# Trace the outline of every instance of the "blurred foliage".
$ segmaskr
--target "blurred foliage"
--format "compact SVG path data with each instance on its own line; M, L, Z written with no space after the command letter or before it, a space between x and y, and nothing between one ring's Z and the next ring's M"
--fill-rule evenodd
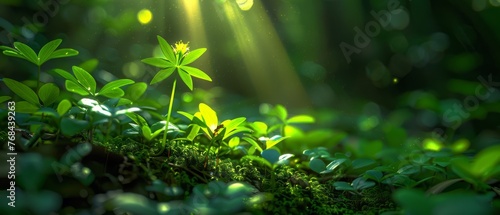
M211 0L199 1L198 7L190 1L76 0L69 1L0 0L0 44L4 54L0 56L0 105L12 99L17 102L18 139L16 143L19 151L17 209L8 211L4 198L0 212L46 214L55 211L65 214L85 213L104 214L120 207L115 213L177 214L181 213L228 214L239 212L342 214L360 213L375 214L493 214L500 211L499 189L500 97L500 24L500 2L493 0L421 0L267 1ZM167 41L178 41L183 39L192 47L207 47L207 54L191 65L206 72L189 71L181 77L186 86L160 82L177 69L189 51L186 43L177 43L171 50ZM60 45L74 57L48 61L63 56L56 49ZM190 63L204 53L205 49L191 50ZM0 109L1 127L7 127L7 110ZM297 84L287 85L284 76L299 79ZM7 133L0 132L0 141L8 142ZM291 93L278 94L288 92L305 92L307 99ZM192 81L190 75L214 82ZM164 57L178 49L182 55ZM256 81L251 74L262 74ZM8 183L2 174L2 185Z

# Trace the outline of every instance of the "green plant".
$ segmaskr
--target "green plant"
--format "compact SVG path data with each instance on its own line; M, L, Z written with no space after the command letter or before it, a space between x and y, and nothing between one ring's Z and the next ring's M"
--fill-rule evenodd
M119 98L124 96L125 92L121 88L121 87L135 83L133 80L127 79L120 79L112 81L104 85L101 89L97 91L97 85L95 80L90 73L82 68L77 66L73 66L72 69L74 76L68 72L61 69L55 69L54 72L62 77L66 79L65 84L66 89L71 92L84 96L89 96L96 97L101 95L110 98Z
M41 66L47 61L52 59L68 57L78 55L78 51L69 48L65 48L57 50L63 39L58 39L51 41L44 45L36 55L35 51L25 44L20 42L14 42L14 48L6 46L0 46L0 49L4 50L3 52L5 55L19 58L24 59L34 64L38 67L37 84L36 90L38 91L40 87L40 80Z
M192 77L194 77L211 82L211 78L206 73L199 69L189 66L188 65L198 59L206 50L206 48L201 48L191 51L189 51L188 43L184 43L180 41L176 43L174 48L163 38L161 36L157 36L158 41L163 54L163 57L153 58L146 58L141 61L145 63L162 69L152 78L150 84L154 84L170 77L176 70L178 75L190 90L193 90L193 84ZM173 101L175 94L177 80L177 76L173 82L168 111L165 121L166 121L166 125L170 123L171 112L172 112ZM167 132L164 132L162 144L162 148L164 148L167 142Z
M239 142L239 138L235 137L227 143L225 140L234 135L238 133L247 132L251 130L243 126L246 119L245 117L240 117L238 118L225 120L219 124L217 113L209 106L203 103L199 103L199 112L197 112L193 115L185 112L179 111L179 115L180 114L188 118L192 122L191 126L191 130L186 138L192 142L199 133L200 128L205 135L209 138L210 142L206 152L207 157L210 149L214 143L219 143L219 148L221 144L229 146L230 148L234 148Z

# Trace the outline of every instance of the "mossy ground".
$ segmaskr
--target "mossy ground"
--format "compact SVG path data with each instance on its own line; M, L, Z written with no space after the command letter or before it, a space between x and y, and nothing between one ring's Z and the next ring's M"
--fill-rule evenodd
M204 146L196 143L178 141L170 143L166 149L159 155L154 156L160 144L156 143L142 143L126 137L116 137L105 143L94 142L93 150L81 159L81 163L92 171L95 177L91 184L85 185L70 177L64 176L63 184L57 183L55 176L48 178L44 189L52 190L64 197L61 214L71 214L78 210L92 207L92 197L101 194L108 194L117 190L139 194L157 202L183 201L191 195L194 187L200 184L206 184L211 181L234 182L243 182L255 188L254 194L259 196L259 201L252 203L247 203L244 210L253 214L379 214L385 211L397 210L397 206L391 199L391 192L389 187L381 185L366 189L359 193L353 193L346 191L338 191L334 189L332 180L319 179L320 175L292 165L284 166L276 166L272 169L255 161L237 156L218 157L214 154L206 157ZM58 160L77 143L59 141L58 143L44 144L39 144L20 153L39 153L54 160ZM185 194L178 196L166 196L151 192L146 189L154 180L160 180L168 186L181 188ZM1 133L0 140L5 140L7 134ZM87 195L81 196L82 190L86 191ZM68 183L72 186L63 185Z
M250 184L266 196L263 204L255 205L249 205L248 209L255 212L259 211L265 214L379 214L385 211L397 210L397 205L392 201L390 187L382 185L362 190L360 193L334 190L333 180L319 180L320 175L292 166L276 166L272 169L249 159L243 159L219 158L213 154L207 158L204 154L205 150L196 143L184 142L179 141L172 144L159 156L151 156L154 147L149 147L134 141L117 138L104 146L115 153L132 155L137 165L149 167L141 170L141 176L153 179L159 179L172 186L179 186L188 192L197 184L203 184L213 180L228 182L238 181Z

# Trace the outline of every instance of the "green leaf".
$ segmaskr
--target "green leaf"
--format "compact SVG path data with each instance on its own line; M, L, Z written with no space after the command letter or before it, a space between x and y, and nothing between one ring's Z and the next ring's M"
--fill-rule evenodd
M234 118L236 119L226 121L222 123L226 129L226 136L225 134L224 139L229 136L228 134L235 129L244 122L245 122L246 118L244 117L240 117L238 118Z
M55 50L51 55L49 58L50 59L62 58L67 57L75 56L79 54L80 53L76 50L68 48L64 48L64 49Z
M236 136L236 137L231 138L228 143L228 146L232 149L238 146L240 142L240 138Z
M7 78L2 79L7 86L7 87L17 95L26 101L36 106L40 106L40 105L37 94L29 87L26 85L20 82Z
M205 48L202 48L198 49L188 52L184 58L183 59L181 63L181 65L186 65L191 63L198 59L207 49Z
M97 67L99 63L99 61L97 59L93 58L94 59L90 59L80 64L79 67L90 73L90 72L94 71Z
M72 106L71 102L69 100L65 99L63 100L58 104L57 109L57 113L61 116L63 116Z
M61 121L61 131L63 135L68 136L73 136L80 133L85 130L89 126L89 122L85 120L74 119L70 118L63 118Z
M261 135L266 135L267 133L268 127L266 123L258 121L254 121L256 122L253 122L251 126L252 126L252 127L255 131L256 132Z
M55 84L51 83L46 83L48 84L45 84L41 87L40 88L38 92L38 95L44 106L47 106L55 102L59 96L60 90Z
M288 115L287 111L285 107L281 105L276 105L271 112L271 114L279 118L282 122L286 122L286 119Z
M377 170L369 170L365 172L364 177L368 178L366 179L371 179L376 181L379 182L382 180L383 174L381 171Z
M490 176L489 172L490 173L496 166L500 164L500 145L495 145L482 150L475 156L474 161L473 161L471 166L471 170L474 175L479 177L484 180L488 179Z
M408 165L401 167L397 172L397 173L407 175L418 173L420 172L420 167L415 165Z
M195 116L191 114L186 112L180 111L178 111L178 113L184 116L190 120L192 121L194 117Z
M73 66L72 69L75 76L80 84L88 91L93 95L95 94L96 90L96 82L95 80L90 73L89 73L81 68L76 66Z
M212 132L213 132L218 125L218 120L216 112L210 107L204 103L200 103L199 105L199 109L204 122Z
M375 186L375 182L371 181L369 181L366 179L362 177L357 177L359 178L354 179L352 183L351 184L355 190L360 190Z
M353 191L357 190L351 186L352 185L348 183L343 181L337 181L339 182L334 182L335 189L338 190Z
M338 167L342 164L346 162L348 160L345 158L340 158L336 159L332 161L326 166L326 170L320 173L324 174L332 172Z
M366 158L357 158L359 159L355 159L352 163L352 168L354 169L358 169L366 167L371 165L375 163L375 160Z
M143 61L141 62L160 68L164 68L173 67L175 66L172 62L165 60L167 59L159 58L147 58L140 61Z
M44 45L40 50L38 56L38 64L39 66L46 62L48 60L49 60L52 54L57 48L61 43L62 41L61 39L57 39L52 41L51 41Z
M82 86L78 83L74 82L70 80L66 80L65 82L65 86L68 91L76 93L83 96L89 95L89 92Z
M192 127L190 131L190 132L187 137L188 140L193 141L196 136L197 136L201 127L199 125L193 124L192 123Z
M136 113L126 113L126 117L127 116L136 124L142 127L142 126L147 125L148 125L147 121L140 115Z
M134 81L129 79L120 79L108 83L104 86L101 89L97 94L97 95L101 95L105 96L109 98L113 98L120 97L124 95L124 91L120 89L120 87L132 84L134 83Z
M180 69L185 72L194 77L204 80L208 81L212 81L212 80L206 73L201 70L197 68L186 66L181 66Z
M289 137L283 137L279 135L276 135L270 138L270 139L266 141L266 149L269 149L282 141L288 138Z
M394 200L406 210L408 214L433 214L433 202L429 201L429 197L425 195L421 190L400 189L395 191L393 195Z
M276 163L279 159L280 154L277 150L271 149L267 149L261 152L261 156L271 163L272 164Z
M39 107L32 104L26 101L19 101L21 102L16 102L16 112L23 113L33 113L37 111L38 111Z
M0 46L1 51L2 50L9 51L18 52L18 50L14 48L6 46Z
M163 53L167 60L173 63L177 62L176 61L176 58L173 51L171 46L170 45L165 39L158 35L157 38L161 49Z
M148 86L146 83L142 82L138 82L131 85L125 90L125 97L128 98L133 101L137 101L145 92L146 91Z
M151 130L149 127L150 126L144 125L143 125L141 129L143 137L147 138L145 139L149 141L152 139L152 135Z
M24 55L20 54L17 50L15 51L8 50L4 50L3 53L8 56L15 57L27 60L29 61Z
M123 96L124 96L125 92L120 88L115 88L117 89L108 90L104 93L99 94L101 95L109 98L119 98Z
M153 78L150 83L150 84L154 84L163 80L170 76L174 71L175 71L176 67L173 67L165 69L159 71Z
M247 136L241 138L243 139L243 140L247 142L260 152L264 151L263 150L257 142L253 139L249 137L245 137Z
M14 42L14 46L22 55L26 57L27 60L35 64L35 65L39 65L38 63L39 61L37 56L33 49L30 48L30 47L23 43L19 42Z
M0 104L5 102L6 101L10 100L12 98L9 96L0 96Z
M316 120L312 117L307 115L300 115L292 117L286 121L288 122L286 123L314 123L315 121Z
M78 83L78 80L72 75L68 72L64 70L60 69L53 69L55 70L51 70L54 72L67 80L74 81L72 82Z
M182 80L191 91L193 90L193 84L191 76L187 73L183 71L178 72L179 75Z
M309 168L317 173L321 173L322 172L326 169L326 165L322 160L317 158L314 158L310 160L309 164Z

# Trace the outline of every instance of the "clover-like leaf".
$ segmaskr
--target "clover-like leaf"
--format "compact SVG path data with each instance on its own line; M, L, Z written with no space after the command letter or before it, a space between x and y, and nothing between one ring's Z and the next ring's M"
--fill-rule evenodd
M52 54L57 48L61 43L62 41L61 39L58 39L51 41L44 45L40 50L38 56L38 61L37 65L39 66L46 62L48 60L49 60Z
M50 56L49 59L53 59L67 57L75 56L79 54L80 53L76 50L68 48L64 48L64 49L55 50Z
M37 54L34 52L35 51L25 44L20 42L14 42L14 46L26 59L36 65L38 65L38 59Z
M88 91L93 95L94 93L95 95L96 87L96 82L92 75L83 69L79 67L75 66L72 67L73 71L73 72L79 83Z
M135 83L133 82L135 81L128 79L120 79L118 80L112 81L108 83L104 86L101 89L101 90L96 94L105 96L109 98L113 98L120 97L124 95L124 91L121 89L119 88L121 87Z
M70 80L66 80L65 82L65 86L68 91L76 93L80 95L85 96L90 94L88 90L86 89L80 84Z

